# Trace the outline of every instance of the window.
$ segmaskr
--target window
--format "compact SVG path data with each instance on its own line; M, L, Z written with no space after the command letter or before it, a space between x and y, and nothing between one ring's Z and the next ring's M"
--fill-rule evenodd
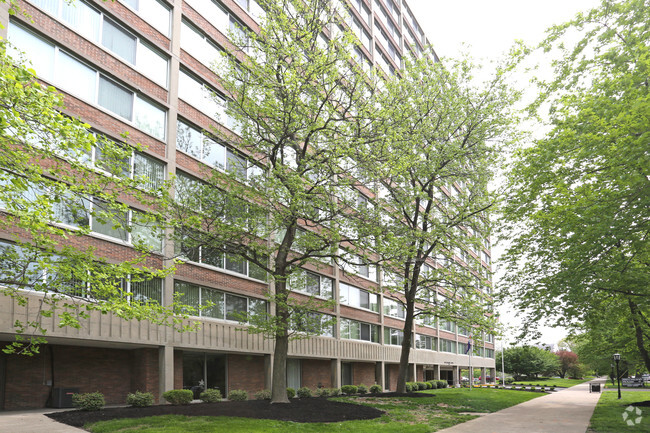
M384 327L384 345L400 345L403 343L404 335L402 330L386 327Z
M484 351L485 352L484 355L486 358L495 358L495 354L494 349L485 348Z
M296 331L303 332L315 335L330 337L334 337L334 318L329 315L316 312L306 312L300 316L294 312L294 316L292 316L293 324L292 328Z
M40 77L50 80L56 86L76 96L103 107L114 114L133 123L137 127L157 138L164 141L165 135L166 112L162 109L149 102L136 93L106 77L53 45L48 44L32 33L11 21L9 28L9 39L32 60L37 73Z
M226 115L225 108L226 100L218 94L210 87L181 69L179 77L179 94L181 98L194 107L213 119L225 125L226 123Z
M333 281L332 279L315 273L303 270L297 270L290 278L288 282L291 290L305 293L314 296L322 297L327 299L331 299L333 295L332 289Z
M170 22L171 15L169 7L165 3L155 0L121 0L127 5L139 13L145 21L166 36L169 36L171 27Z
M208 37L193 25L185 20L181 21L181 48L197 59L206 66L210 68L216 67L215 71L219 76L221 71L223 71L224 51L220 48Z
M364 259L360 256L354 254L344 253L344 256L346 256L346 263L343 263L343 267L346 272L351 272L364 277L373 281L376 281L377 277L376 266L366 263Z
M349 319L341 318L340 321L340 325L341 331L339 336L343 339L349 339L366 341L378 343L379 328L378 325L364 323Z
M351 0L351 2L355 8L361 15L366 23L370 26L371 24L371 16L370 11L362 0Z
M174 292L179 294L179 302L192 308L182 312L195 316L236 321L257 315L265 315L267 312L267 302L263 300L254 298L226 293L218 290L178 281L174 281Z
M456 331L456 325L453 321L442 319L440 321L440 330L449 331L447 332L452 332L452 333Z
M439 339L440 346L439 350L440 352L457 353L457 344L455 341L444 339Z
M405 309L402 303L392 299L384 298L384 305L383 310L385 315L401 319L404 319L406 315Z
M56 17L67 24L75 31L81 34L93 42L101 45L127 62L133 65L144 74L163 87L167 87L168 60L161 52L139 38L99 11L81 1L71 3L65 0L34 0L33 3Z
M415 341L415 348L417 349L436 350L436 338L434 337L424 335L420 334L416 334Z
M378 295L356 287L340 282L339 285L339 295L341 304L348 305L353 307L366 309L371 311L378 312L379 310Z

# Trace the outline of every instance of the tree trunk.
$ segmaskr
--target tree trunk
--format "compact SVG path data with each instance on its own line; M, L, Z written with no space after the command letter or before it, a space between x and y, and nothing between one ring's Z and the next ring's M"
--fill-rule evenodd
M413 312L414 306L413 302L408 302L407 300L406 317L403 331L404 335L401 350L399 369L396 392L401 393L405 393L409 367L409 358L410 354L414 314ZM416 381L417 377L413 379Z
M272 385L272 394L271 403L289 403L289 401L286 390L286 368L288 348L288 336L285 331L283 336L276 335L275 342L275 346L273 358Z
M636 342L638 348L647 370L650 371L650 357L644 343L643 332L642 326L640 322L638 317L641 313L637 304L630 299L628 299L628 303L630 308L631 314L635 332Z

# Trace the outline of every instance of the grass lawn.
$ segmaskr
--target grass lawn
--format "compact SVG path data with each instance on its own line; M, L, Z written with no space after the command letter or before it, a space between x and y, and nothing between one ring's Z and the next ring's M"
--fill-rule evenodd
M636 408L626 412L628 413L627 420L636 421L639 416L641 416L640 423L629 426L622 416L631 403L650 400L650 391L630 391L628 392L622 392L622 399L618 401L616 392L604 392L601 396L591 419L589 432L602 433L609 432L623 433L627 432L634 433L650 431L650 407L638 407L642 415L638 415Z
M553 386L560 387L569 387L583 383L588 381L592 379L591 377L586 379L570 379L548 378L540 378L531 380L521 381L517 381L513 383L516 385L539 385L547 387Z
M473 415L462 415L461 412L494 412L538 397L545 394L493 389L460 389L452 388L425 391L434 395L430 398L377 398L373 397L353 398L340 397L336 400L354 402L369 405L388 412L375 420L352 421L333 423L299 423L280 421L224 417L200 417L166 416L132 419L125 419L99 422L85 427L93 433L127 432L170 433L192 432L210 433L214 432L245 433L264 432L293 433L347 432L364 433L386 433L395 432L418 433L433 432L477 417Z

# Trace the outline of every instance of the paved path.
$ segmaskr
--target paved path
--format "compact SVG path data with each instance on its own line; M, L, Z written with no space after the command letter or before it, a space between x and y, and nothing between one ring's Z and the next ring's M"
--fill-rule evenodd
M57 411L57 409L47 408L49 409L42 409L26 411L10 411L4 412L0 411L0 433L83 433L85 430L73 427L60 423L54 421L44 415L46 413L51 413ZM64 410L71 410L69 409L61 409Z
M603 378L564 389L523 403L440 431L440 433L577 433L585 433L597 402L601 393L589 393L589 382L604 383L605 379Z

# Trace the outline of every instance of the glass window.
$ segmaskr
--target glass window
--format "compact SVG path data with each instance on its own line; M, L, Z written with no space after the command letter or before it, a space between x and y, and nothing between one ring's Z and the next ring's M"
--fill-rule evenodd
M191 127L182 121L178 121L177 126L177 140L176 145L178 149L192 156L197 159L201 159L202 158L203 136L199 130Z
M143 74L149 77L158 84L166 88L168 84L167 82L168 74L168 61L166 57L148 45L139 41L137 48L137 56L136 65L137 69L143 72Z
M225 268L231 271L243 274L246 274L246 260L239 256L230 254L226 254L225 259L226 257L225 264Z
M224 317L224 310L225 306L224 299L224 295L222 292L215 290L206 288L202 288L201 293L201 303L204 307L201 312L201 316L207 317L223 319Z
M69 194L62 197L53 198L53 215L56 221L64 224L76 227L87 227L90 223L90 202L83 198Z
M130 283L130 291L132 294L132 300L139 303L149 303L151 302L161 304L162 302L162 290L163 280L160 278L153 278L148 280Z
M230 294L226 294L226 320L234 320L238 321L241 320L242 316L247 314L247 308L248 302L247 298Z
M166 117L166 111L139 97L136 97L134 107L134 122L135 126L144 131L161 140L165 141Z
M241 156L228 148L226 159L226 171L235 173L238 177L242 179L246 179L247 173L247 161Z
M131 225L131 231L132 243L140 242L146 245L151 251L158 252L162 251L162 235L159 229L154 222L147 220L141 212L133 210L132 212Z
M106 204L96 199L93 203L93 208L94 212L92 220L92 230L98 233L126 241L128 240L128 232L123 228L128 222L128 211L123 211L116 209L109 209Z
M85 36L92 41L95 42L99 41L99 33L101 18L101 14L97 11L81 1L70 3L64 1L61 5L61 19L72 27L76 31Z
M175 293L180 293L179 299L179 303L186 305L194 309L193 311L182 311L188 314L192 314L198 316L200 315L200 290L199 286L187 283L175 282L174 289Z
M161 187L164 179L165 164L151 157L137 152L134 157L134 179L141 179L143 188L151 190Z
M132 64L136 64L136 47L137 45L135 36L134 36L127 32L105 16L102 28L102 45Z
M99 90L98 101L99 105L120 116L127 119L132 119L133 101L134 96L132 92L106 78L101 75L99 83Z
M210 138L204 135L203 142L203 150L202 155L200 158L202 161L211 166L219 168L223 170L226 166L226 150L225 146Z
M139 13L144 19L144 20L166 36L169 36L170 30L170 8L165 4L156 0L121 0L126 4L133 9L139 12Z
M45 41L11 21L8 30L8 39L16 49L23 52L38 76L51 82L54 77L54 72L55 46ZM8 52L18 60L19 54L13 49Z

